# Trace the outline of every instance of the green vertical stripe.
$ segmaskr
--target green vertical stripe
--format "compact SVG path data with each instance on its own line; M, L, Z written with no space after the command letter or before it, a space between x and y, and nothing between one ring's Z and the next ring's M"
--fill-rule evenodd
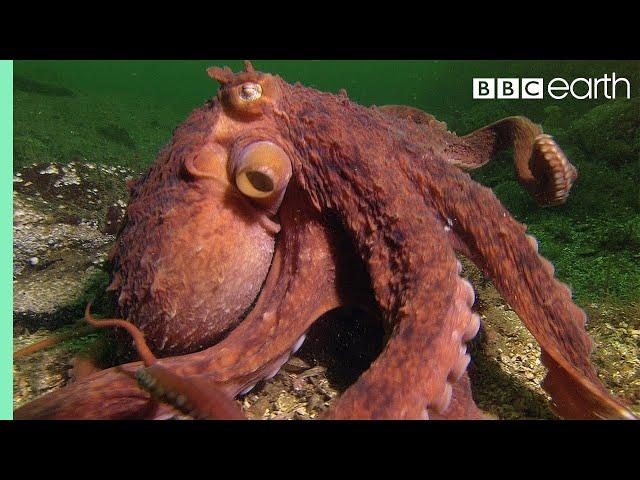
M2 326L0 330L0 419L12 419L13 363L12 358L13 304L12 262L13 256L12 226L13 212L12 185L13 174L12 169L13 134L13 61L1 60L0 65L0 166L1 170L0 175L0 243L2 251L0 253L0 278L4 279L0 288L0 301L2 316Z

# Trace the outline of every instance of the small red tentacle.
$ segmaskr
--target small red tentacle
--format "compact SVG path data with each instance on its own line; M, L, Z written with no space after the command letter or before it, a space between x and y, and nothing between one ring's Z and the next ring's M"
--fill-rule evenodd
M215 419L246 419L241 410L231 397L227 397L220 389L194 378L184 378L157 364L157 360L146 343L142 332L133 323L120 319L103 319L99 320L92 318L90 312L91 302L89 302L85 310L85 320L91 325L99 328L110 327L117 327L125 329L133 338L137 352L147 368L138 370L136 375L140 386L151 393L158 400L168 403L184 413L190 414L196 418Z
M155 364L158 361L149 348L144 338L144 334L132 323L121 319L101 319L99 320L92 318L90 312L91 302L89 302L86 307L85 312L85 319L89 324L99 328L112 327L117 327L125 329L131 336L133 338L136 349L141 359L147 367Z
M15 360L29 355L36 352L58 344L73 338L83 337L95 332L95 327L91 325L62 334L53 336L27 346L13 353L13 360Z

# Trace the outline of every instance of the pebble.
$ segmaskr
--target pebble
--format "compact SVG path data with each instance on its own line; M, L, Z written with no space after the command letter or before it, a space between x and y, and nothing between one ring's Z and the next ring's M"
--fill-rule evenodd
M301 373L311 368L309 364L303 360L298 357L293 357L282 367L285 371L293 373Z
M39 172L41 174L58 174L59 172L58 168L54 165L50 165L45 169Z

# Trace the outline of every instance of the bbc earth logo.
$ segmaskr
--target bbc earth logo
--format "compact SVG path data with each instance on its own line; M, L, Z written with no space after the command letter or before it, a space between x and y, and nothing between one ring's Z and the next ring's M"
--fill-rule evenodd
M607 74L599 78L587 78L581 77L568 81L563 78L554 78L547 83L543 78L473 78L473 99L545 99L545 94L554 99L561 100L570 97L580 100L630 98L631 94L631 84L626 78L618 78L614 71L611 76Z

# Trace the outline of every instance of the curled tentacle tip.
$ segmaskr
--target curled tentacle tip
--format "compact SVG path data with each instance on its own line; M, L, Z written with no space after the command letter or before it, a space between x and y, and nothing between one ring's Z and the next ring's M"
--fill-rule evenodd
M104 320L100 320L96 319L91 316L91 311L92 301L89 301L85 308L85 315L84 317L85 321L91 325L99 328L111 326L115 326L108 320L110 319Z

